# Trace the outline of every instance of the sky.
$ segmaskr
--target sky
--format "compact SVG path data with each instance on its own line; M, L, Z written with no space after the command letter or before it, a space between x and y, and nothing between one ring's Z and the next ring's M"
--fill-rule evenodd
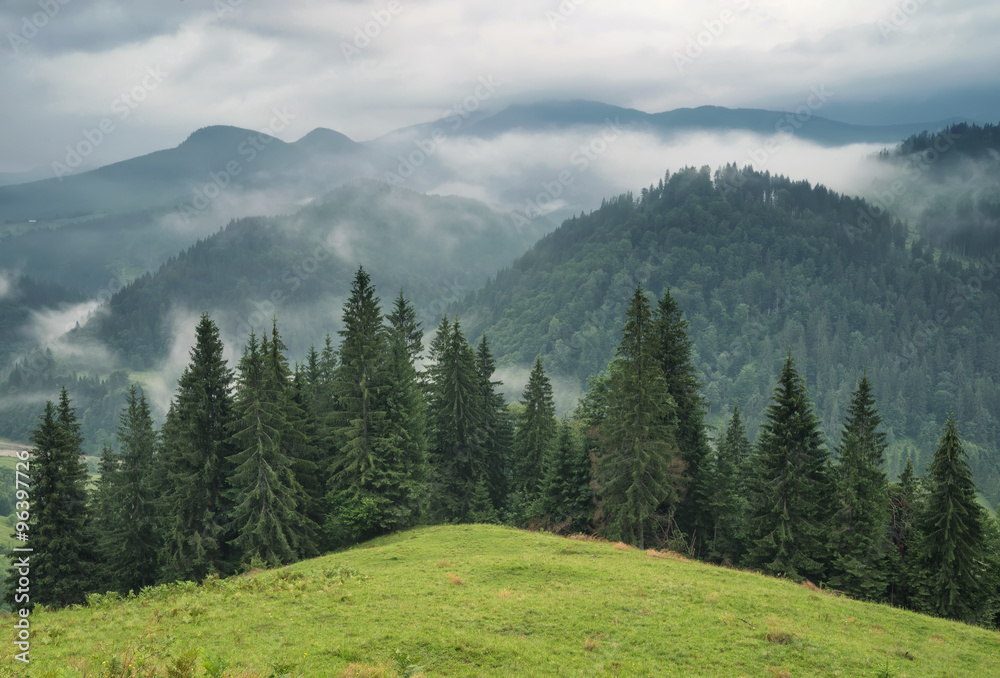
M645 0L363 0L266 2L255 0L0 0L0 77L5 95L0 110L0 172L21 172L48 167L66 156L65 147L89 138L94 147L84 166L98 166L179 144L195 129L219 123L263 130L279 114L289 121L278 136L290 142L321 126L364 141L408 125L438 119L473 96L484 78L495 84L488 96L474 100L483 111L497 110L514 103L556 99L591 99L652 112L703 105L795 110L817 86L832 94L821 115L856 123L929 122L958 116L995 122L1000 118L1000 40L1000 4L992 0L842 0L838 2L734 0L683 3Z

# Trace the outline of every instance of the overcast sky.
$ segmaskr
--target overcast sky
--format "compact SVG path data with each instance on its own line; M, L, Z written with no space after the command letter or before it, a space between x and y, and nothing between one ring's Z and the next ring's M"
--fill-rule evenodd
M993 0L857 0L823 1L737 0L673 2L642 0L396 0L265 2L261 0L0 0L0 76L2 83L0 173L46 168L87 135L99 140L86 164L100 165L178 144L196 128L219 123L264 130L278 109L291 119L277 136L292 141L318 126L335 129L357 140L367 140L403 126L438 118L473 94L481 77L499 84L480 105L496 109L513 103L545 99L587 98L652 112L706 104L791 110L803 104L813 87L825 86L832 98L818 115L860 123L931 121L959 115L993 123L1000 119L1000 40L1000 4Z

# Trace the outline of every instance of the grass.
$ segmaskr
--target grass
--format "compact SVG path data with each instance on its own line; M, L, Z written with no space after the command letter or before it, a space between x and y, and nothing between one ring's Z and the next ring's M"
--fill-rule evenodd
M207 582L203 588L188 583L157 587L129 600L95 596L88 607L33 614L32 673L36 677L83 676L235 676L275 678L279 676L809 676L978 677L995 674L1000 634L885 606L862 603L788 582L689 561L675 554L626 548L603 542L479 525L418 528L285 568ZM12 618L0 619L0 675L29 675L13 661Z

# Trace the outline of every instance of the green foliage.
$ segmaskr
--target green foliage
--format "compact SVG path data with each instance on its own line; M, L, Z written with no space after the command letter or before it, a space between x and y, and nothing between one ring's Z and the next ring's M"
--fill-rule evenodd
M833 469L834 507L829 543L831 557L829 585L857 598L879 600L884 597L888 519L888 482L883 470L886 446L885 433L880 430L881 420L867 374L860 381L852 399L844 425L837 459Z
M230 471L229 459L232 455L231 433L233 424L232 374L223 357L223 346L217 326L208 315L204 313L196 329L195 345L191 350L191 361L179 379L177 394L163 426L160 480L163 489L159 511L164 520L162 529L164 544L161 559L163 579L203 579L211 572L228 572L231 568L227 529L230 507L224 495Z
M805 385L789 353L774 393L772 405L768 409L767 421L761 429L757 445L749 527L750 549L746 559L747 564L771 574L785 576L795 581L806 579L817 581L824 579L827 558L826 537L829 524L831 489L828 474L828 457Z
M712 519L712 530L707 541L707 557L718 562L736 563L741 559L747 547L746 522L749 505L748 494L751 487L750 468L752 450L737 404L733 411L723 437L717 444L717 449L710 459L710 475L714 481L709 497L710 514Z
M590 487L591 473L591 464L585 448L570 423L564 420L559 426L557 439L546 462L542 485L541 509L554 530L561 531L581 531L587 529L593 515L592 491Z
M40 604L57 607L83 603L87 592L92 591L99 584L94 579L94 568L97 563L96 542L86 490L87 472L80 458L82 441L77 420L67 392L64 388L56 405L49 401L31 438L34 447L27 468L31 483L29 518L26 531L32 551L30 558L30 599L15 600L18 574L14 567L9 572L7 589L8 601L12 606L30 608Z
M648 534L651 543L659 532L669 529L671 517L660 513L661 506L676 508L676 491L670 465L676 454L674 405L658 360L658 344L648 302L640 285L632 296L616 358L610 367L607 397L607 415L599 426L602 442L598 476L601 518L605 535L645 548Z
M557 427L551 382L546 375L540 357L536 359L520 401L522 406L516 430L513 450L514 456L515 487L529 503L538 497L542 489L543 473L543 463L550 456L555 439Z
M920 532L914 574L919 583L914 602L917 609L955 619L974 621L982 600L984 580L984 531L985 513L977 500L971 471L954 421L948 418L943 435L928 472L928 494L925 505L918 519Z

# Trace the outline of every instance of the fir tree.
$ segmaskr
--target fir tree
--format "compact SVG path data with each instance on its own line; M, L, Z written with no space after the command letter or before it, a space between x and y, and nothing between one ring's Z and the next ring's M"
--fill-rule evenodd
M670 519L656 514L659 507L675 505L676 491L671 481L670 463L676 452L672 422L674 405L658 361L658 347L648 303L640 285L635 291L627 311L622 340L610 368L606 416L601 427L602 457L600 464L601 512L608 538L620 539L644 548L648 537L653 538L652 528Z
M889 513L887 535L890 545L887 555L887 565L888 602L894 606L910 607L910 599L914 590L911 574L911 555L917 535L915 523L922 497L921 483L915 472L911 458L908 457L904 468L899 477L899 482L889 486Z
M80 427L65 388L62 388L57 406L48 401L39 424L29 437L34 446L30 457L31 491L31 508L27 534L33 551L31 555L31 582L28 605L21 603L16 607L30 607L39 603L56 607L83 603L87 593L97 589L94 575L96 545L86 491L87 472L82 460ZM8 588L8 597L16 595L17 570L12 568Z
M342 316L344 329L339 332L341 339L334 391L339 406L335 414L335 437L339 448L332 462L328 496L332 512L326 530L337 543L364 539L384 531L384 521L389 501L381 494L387 484L383 475L384 441L386 434L386 413L380 391L386 387L384 365L387 355L386 331L383 325L379 299L368 274L360 267L352 283L350 296L345 303Z
M837 463L834 468L834 512L829 547L832 558L830 585L856 598L879 600L883 598L886 584L885 572L886 566L888 507L888 482L882 469L887 446L884 433L879 430L882 419L877 409L869 380L865 374L853 396L843 428Z
M445 317L430 345L432 362L428 371L428 414L430 449L433 478L432 510L439 520L465 522L470 519L472 501L478 484L485 481L482 448L483 404L475 353L463 335L459 321L449 324Z
M707 545L707 555L718 562L737 562L745 550L746 511L748 507L747 494L749 484L749 463L751 456L751 446L744 427L738 405L736 405L714 456L714 467L711 475L716 479L710 501L713 529Z
M584 530L593 516L591 485L590 461L583 446L567 421L562 421L559 426L557 440L544 464L545 469L542 486L542 508L552 524L559 530Z
M230 523L229 507L223 495L230 472L228 460L232 453L231 428L233 423L232 374L223 357L223 346L216 324L204 313L196 329L195 344L190 353L191 361L180 378L177 393L163 428L162 465L166 475L160 508L164 521L163 533L164 545L161 555L162 577L167 580L201 580L214 571L223 574L231 571L230 552L226 545L230 537L224 527Z
M825 576L826 542L831 494L828 476L828 453L823 445L819 427L804 382L797 372L790 353L784 365L761 431L755 463L755 496L750 511L749 530L751 545L746 562L771 574L786 576L793 580L809 579L820 580Z
M288 453L290 428L282 410L282 395L275 384L283 363L280 339L275 332L271 343L263 345L270 353L264 356L255 335L252 331L239 364L234 410L236 418L234 427L233 444L238 451L230 458L234 470L229 481L236 490L232 515L233 546L241 563L250 563L257 559L276 566L294 561L302 551L312 532L308 519L302 512L307 498L293 471L294 458Z
M701 381L692 359L692 344L688 334L689 323L667 289L658 303L653 319L657 358L664 375L668 392L675 405L674 412L665 423L676 426L675 437L680 457L684 463L684 497L677 510L676 520L680 530L686 533L695 554L700 554L714 530L711 505L714 484L710 455L704 420L706 405L700 393Z
M422 345L422 332L415 320L415 312L410 302L401 293L394 302L393 312L387 316L387 355L384 367L384 386L380 399L386 414L382 469L382 498L387 501L381 529L392 530L413 525L419 518L424 500L427 466L426 410L414 361L418 358Z
M157 441L150 408L143 394L132 384L128 394L124 411L120 415L117 436L120 452L116 471L110 477L110 501L116 518L109 526L104 538L102 551L112 573L112 581L119 592L138 591L157 582L159 572L158 559L161 546L153 477Z
M521 398L522 409L517 425L514 444L514 454L515 486L528 504L539 497L543 478L543 463L549 456L556 437L557 425L551 382L545 374L540 357L536 359Z
M928 494L925 505L918 519L920 534L915 571L918 587L914 601L916 609L929 613L960 620L973 621L983 592L984 511L978 503L971 470L954 420L948 417L943 434L927 474Z
M507 499L510 488L510 460L514 434L514 426L503 395L499 390L501 382L492 380L496 367L495 360L489 348L487 338L484 334L476 350L476 366L482 412L482 419L480 429L483 481L488 491L492 505L498 511L507 508Z

